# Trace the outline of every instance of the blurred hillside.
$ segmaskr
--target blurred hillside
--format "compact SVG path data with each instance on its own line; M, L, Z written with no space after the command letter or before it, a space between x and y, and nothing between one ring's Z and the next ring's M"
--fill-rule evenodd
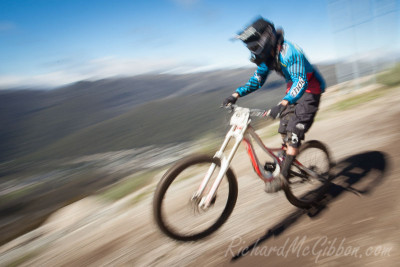
M180 75L152 75L94 81L84 81L62 88L50 90L0 90L0 222L1 244L37 227L54 211L77 200L103 190L114 199L120 197L127 192L133 191L148 183L153 172L159 168L176 160L189 151L193 151L192 142L204 137L211 138L225 134L227 113L219 108L223 100L239 86L245 84L255 69L239 69ZM239 100L241 105L257 108L263 108L279 103L284 93L285 81L273 72L262 89ZM319 66L329 86L336 83L334 66ZM122 193L117 190L107 191L110 186L119 183Z
M220 103L237 87L246 83L255 69L239 69L180 75L149 75L126 78L79 82L66 87L50 90L0 90L0 163L14 160L22 157L22 161L33 161L83 155L153 145L166 144L192 140L210 131L215 131L220 125L224 116L219 110ZM263 89L241 100L241 104L263 108L267 105L274 105L281 99L285 82L282 78L272 73ZM328 65L319 67L330 86L336 83L333 66Z
M115 251L113 245L109 251L109 243L120 245L121 251L113 256L119 259L128 254L134 258L142 258L154 263L154 253L149 253L143 244L151 244L155 249L163 242L146 216L139 216L141 220L135 221L132 229L132 218L137 218L138 214L150 214L150 206L154 186L172 162L204 146L203 141L197 145L189 142L167 146L163 145L109 152L61 160L59 165L50 171L40 170L25 174L26 179L21 179L21 174L3 177L0 183L0 244L9 243L2 247L2 258L15 265L27 262L32 258L48 259L40 254L50 248L56 248L63 253L46 252L51 259L84 257L97 260L108 256ZM399 156L392 144L397 137L396 127L398 109L386 109L387 104L393 105L400 97L398 89L400 83L399 66L381 73L374 78L369 76L356 81L351 81L330 87L325 94L320 114L309 138L318 138L330 145L335 159L345 162L344 168L348 169L347 156L367 155L361 151L382 148L382 153L388 153L389 162L396 160ZM392 185L376 187L374 183L373 189L386 188L384 193L368 194L358 200L366 207L375 207L371 214L382 211L392 214L395 207L386 207L396 195ZM385 176L370 168L371 156L364 157L362 165L357 165L354 178L349 177L356 184L365 178L367 184L371 174L381 181ZM240 177L248 175L250 164L241 164L244 160L239 154L234 164L236 174ZM275 127L264 127L260 133L266 144L279 142L279 136L268 134ZM348 203L339 201L330 207L336 206L337 213L333 213L325 220L328 224L348 207ZM371 128L371 114L385 114L385 122ZM256 188L257 179L239 179L244 182L243 187ZM246 203L250 199L254 201L254 190L241 190L250 193L239 198ZM55 213L58 209L89 195L95 195L95 198L88 198ZM168 246L163 253L169 256L161 257L163 261L175 257ZM358 214L358 218L350 217L348 225L356 225L350 221L364 220L364 214ZM126 253L127 242L119 236L130 236L131 241L128 245L132 252ZM388 200L384 203L377 201L373 196L386 195ZM385 179L395 184L395 172L389 170L390 176ZM245 223L234 220L233 224L243 230ZM349 203L354 205L354 197L351 193L347 195ZM282 214L282 209L274 204L269 207ZM107 232L103 225L108 225L110 239L104 239ZM285 199L279 197L286 207L292 208ZM259 222L265 226L265 216L261 216ZM223 232L224 237L237 233L236 228L231 234ZM98 254L90 254L82 248L98 252ZM362 89L356 90L355 84L363 84ZM394 222L395 218L390 221L381 221L384 225ZM69 246L74 249L60 248L59 244ZM393 233L382 226L391 238ZM363 235L368 231L362 229L358 231ZM175 253L182 259L182 254L179 250ZM50 222L50 227L46 229L45 221ZM115 224L120 218L124 218L122 223ZM366 168L360 176L359 168ZM115 229L123 230L115 236ZM238 205L238 210L249 205ZM15 178L13 182L4 183L11 178ZM373 206L373 203L381 203L381 206ZM260 198L265 199L265 195L261 192ZM73 233L74 238L65 238ZM269 205L259 204L265 209ZM346 214L357 214L349 210ZM203 244L197 244L203 248L208 248ZM242 212L249 213L248 207ZM303 227L309 228L308 221ZM238 218L248 218L239 214ZM354 229L346 229L353 234ZM251 204L255 210L260 208ZM96 199L95 204L89 199ZM132 248L131 243L138 244ZM214 245L211 251L215 254Z

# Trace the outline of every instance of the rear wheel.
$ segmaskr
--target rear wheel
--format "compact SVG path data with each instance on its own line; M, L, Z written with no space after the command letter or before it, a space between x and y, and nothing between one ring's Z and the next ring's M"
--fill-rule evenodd
M200 201L208 192L220 169L220 160L207 155L195 155L182 160L170 169L163 177L157 187L154 198L153 205L153 212L155 220L162 232L174 239L184 241L194 241L206 237L218 229L227 219L233 210L236 202L238 190L237 181L231 169L228 169L223 180L218 188L216 196L212 199L211 206L206 209L199 207ZM214 172L202 196L194 197L199 187L209 168L213 164L217 165Z
M305 143L301 146L299 154L296 158L296 160L292 165L289 176L287 180L287 184L283 187L286 196L290 203L301 208L309 208L317 201L321 198L328 187L330 182L330 169L332 165L331 157L327 147L323 143L313 140Z

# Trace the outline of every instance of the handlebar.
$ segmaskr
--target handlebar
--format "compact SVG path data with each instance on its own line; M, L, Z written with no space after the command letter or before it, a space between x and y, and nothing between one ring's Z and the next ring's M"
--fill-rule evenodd
M253 109L247 108L249 111L250 118L251 117L263 117L267 116L267 114L268 110L257 109ZM230 105L226 106L220 106L222 107L228 110L230 111L228 112L233 112L238 108L244 108L237 105L233 104Z

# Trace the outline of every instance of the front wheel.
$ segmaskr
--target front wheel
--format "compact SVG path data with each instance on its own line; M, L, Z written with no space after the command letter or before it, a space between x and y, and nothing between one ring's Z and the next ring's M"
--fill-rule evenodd
M292 166L287 180L287 184L283 187L286 197L291 204L300 208L309 208L321 198L329 185L330 181L330 169L332 165L332 160L328 148L322 143L315 140L304 143L300 148L300 152Z
M194 241L206 237L218 229L227 219L233 210L237 199L238 187L236 178L231 169L228 169L219 187L210 207L206 209L201 208L199 204L203 196L207 195L212 184L219 172L221 163L219 159L206 155L194 155L180 161L175 165L163 176L156 189L153 202L153 212L155 220L161 231L171 238L182 241ZM213 163L216 167L212 176L202 196L194 197L207 172Z

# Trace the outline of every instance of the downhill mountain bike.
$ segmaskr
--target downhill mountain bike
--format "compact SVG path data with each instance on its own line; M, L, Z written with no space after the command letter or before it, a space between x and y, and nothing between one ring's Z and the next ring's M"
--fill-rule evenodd
M230 120L230 128L219 150L213 156L202 154L189 156L180 160L164 174L157 186L153 201L153 213L155 220L161 231L171 238L182 241L193 241L206 237L222 226L232 212L235 205L238 193L238 184L234 173L230 165L241 142L245 144L250 160L255 172L266 184L266 188L275 186L279 184L282 188L289 202L297 207L306 209L312 207L322 196L330 181L329 171L332 165L330 153L326 145L315 140L305 142L300 148L300 152L292 166L288 177L284 182L280 176L281 167L285 159L285 147L275 148L266 147L250 123L252 118L266 116L264 110L246 108L232 105L231 109L233 113ZM262 165L256 154L252 140L272 159ZM228 145L233 138L233 145L228 149Z

